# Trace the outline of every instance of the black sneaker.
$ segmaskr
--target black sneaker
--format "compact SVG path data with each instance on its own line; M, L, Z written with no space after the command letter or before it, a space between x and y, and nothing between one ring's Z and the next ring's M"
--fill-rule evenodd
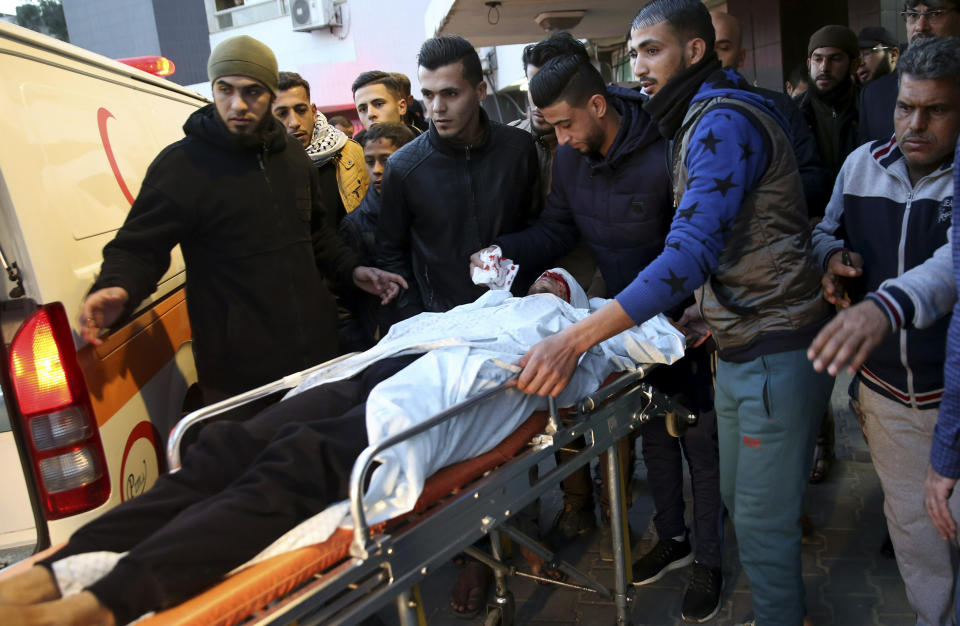
M713 618L719 611L721 604L721 593L723 585L723 577L720 569L708 567L694 560L690 581L683 598L681 617L687 623L698 623L705 622Z
M633 585L640 586L655 582L661 578L669 571L687 566L693 561L694 557L690 545L689 538L685 538L681 543L672 539L660 540L653 549L636 562L633 567Z
M592 504L582 507L575 507L569 504L565 504L558 514L548 534L548 543L557 548L596 527L596 520Z

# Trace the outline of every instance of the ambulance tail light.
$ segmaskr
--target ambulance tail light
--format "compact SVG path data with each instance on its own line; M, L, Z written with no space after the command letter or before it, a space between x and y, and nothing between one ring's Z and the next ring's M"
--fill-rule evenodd
M104 452L77 357L69 322L62 304L54 303L39 308L21 325L10 345L8 367L16 404L25 435L46 518L52 520L87 511L104 503L109 498L110 486Z
M117 59L117 61L144 71L157 76L164 77L170 76L174 74L176 70L175 64L169 59L163 56L151 55L143 56Z

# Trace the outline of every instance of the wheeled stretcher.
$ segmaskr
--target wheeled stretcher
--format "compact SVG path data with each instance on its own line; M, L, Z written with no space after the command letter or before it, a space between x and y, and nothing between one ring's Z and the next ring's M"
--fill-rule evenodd
M512 381L470 398L405 431L367 448L354 464L350 487L352 529L339 528L327 541L276 556L236 572L216 586L182 604L139 622L148 626L251 623L354 624L395 601L402 625L423 623L422 606L414 585L462 550L493 566L496 580L495 600L487 615L487 624L513 624L514 604L505 579L515 570L504 564L499 537L501 533L566 574L569 582L560 585L591 591L615 602L618 624L627 624L630 560L624 503L625 486L618 442L649 419L665 419L669 433L679 437L696 418L642 380L652 366L641 366L634 372L611 376L601 389L585 397L569 410L559 411L551 399L549 411L538 411L488 453L441 469L429 479L413 511L372 527L367 524L361 499L363 487L376 455L502 392ZM562 560L511 524L511 517L573 472L607 451L615 578L612 590ZM212 417L262 397L296 386L313 368L187 415L172 433L168 446L170 468L179 468L180 444L187 430ZM531 483L529 470L582 436L585 440L584 448ZM485 534L491 537L491 554L486 555L471 546Z

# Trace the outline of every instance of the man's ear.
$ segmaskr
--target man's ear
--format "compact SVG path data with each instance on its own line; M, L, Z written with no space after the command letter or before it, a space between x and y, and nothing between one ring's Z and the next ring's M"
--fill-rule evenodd
M397 100L397 107L401 117L405 116L407 111L407 102L405 97L402 97Z
M587 101L587 109L593 112L595 118L600 119L605 116L608 106L606 98L601 94L595 94Z
M736 69L743 67L746 57L746 49L740 47L740 51L738 57Z
M476 93L480 102L484 100L487 94L488 87L486 81L482 79L475 88L476 89Z
M688 41L685 47L686 48L687 60L689 65L693 65L701 60L705 57L707 50L706 42L700 38L693 38Z

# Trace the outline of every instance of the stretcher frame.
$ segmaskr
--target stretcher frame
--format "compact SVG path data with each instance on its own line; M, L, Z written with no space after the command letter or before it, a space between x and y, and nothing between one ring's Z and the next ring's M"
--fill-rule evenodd
M505 580L517 570L504 564L499 534L543 558L550 568L562 571L571 582L543 581L596 593L615 602L617 625L629 624L631 562L624 504L626 485L618 442L650 419L665 418L669 432L678 437L697 418L642 379L657 364L648 364L624 374L579 401L571 410L560 413L551 397L546 427L523 451L445 499L442 504L416 515L416 521L389 532L371 532L362 509L362 488L376 455L515 385L514 379L470 398L398 434L364 450L354 464L350 484L350 506L354 532L349 557L247 620L255 624L355 624L395 601L402 626L426 623L415 584L462 551L493 567L496 593L484 624L513 624L514 602ZM612 589L557 558L555 554L509 523L515 514L606 451L614 570L614 585ZM171 434L167 451L172 472L179 468L179 444L188 429L218 414L299 384L312 371L330 365L334 360L200 410L184 417ZM562 449L570 451L571 442L583 437L585 446L531 483L530 469ZM492 539L490 556L472 546L486 534Z

